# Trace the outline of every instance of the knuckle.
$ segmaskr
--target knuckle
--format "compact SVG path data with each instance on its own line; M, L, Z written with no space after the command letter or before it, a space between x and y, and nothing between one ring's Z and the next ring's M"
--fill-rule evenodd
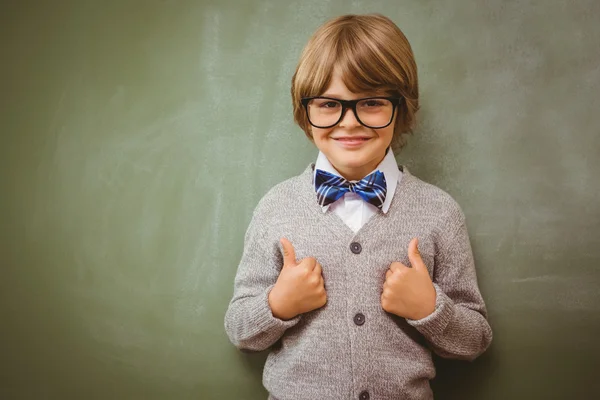
M305 281L309 279L311 274L311 271L306 267L302 267L304 268L300 269L299 274L300 278Z
M304 262L300 265L302 266L302 271L306 273L308 273L312 272L312 268L308 263Z

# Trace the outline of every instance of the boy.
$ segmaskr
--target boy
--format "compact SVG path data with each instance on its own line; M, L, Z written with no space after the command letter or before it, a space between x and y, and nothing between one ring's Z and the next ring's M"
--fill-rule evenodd
M483 299L480 295L464 215L460 207L446 192L413 176L405 166L397 167L391 147L402 148L401 134L412 131L418 106L417 70L411 47L399 27L382 15L347 16L332 19L317 30L306 45L292 80L292 96L295 120L319 150L318 159L300 175L276 185L259 201L245 236L244 252L235 278L234 293L225 317L225 329L232 343L241 349L257 351L272 348L263 371L263 383L273 399L433 399L429 382L435 375L431 351L448 358L472 360L488 348L492 336Z

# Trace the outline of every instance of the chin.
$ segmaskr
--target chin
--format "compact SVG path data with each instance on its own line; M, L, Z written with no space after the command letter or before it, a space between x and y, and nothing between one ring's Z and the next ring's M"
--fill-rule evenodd
M342 164L346 166L346 167L355 168L363 166L366 163L361 158L357 157L349 157L344 160L342 160Z
M342 168L345 170L357 170L362 169L365 165L365 163L358 160L349 160L351 161L345 160L341 160L341 162L338 162L338 167Z
M340 156L340 161L344 162L347 166L356 167L358 167L364 165L371 158L367 155L360 152L347 152L349 153L345 154L341 157Z

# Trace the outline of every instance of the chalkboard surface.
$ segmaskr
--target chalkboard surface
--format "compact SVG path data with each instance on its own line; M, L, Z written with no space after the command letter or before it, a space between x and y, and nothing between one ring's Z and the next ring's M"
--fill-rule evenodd
M600 213L600 3L596 1L352 1L90 1L4 2L0 6L1 79L0 160L0 399L265 399L261 378L265 353L242 354L230 344L222 328L246 228L256 203L271 186L301 172L318 155L316 149L292 121L289 85L301 49L312 32L328 18L347 13L381 12L397 22L412 44L419 69L422 107L417 130L397 159L417 176L444 189L456 199L466 213L480 284L495 336L490 350L473 363L437 360L438 376L432 383L437 399L600 399Z

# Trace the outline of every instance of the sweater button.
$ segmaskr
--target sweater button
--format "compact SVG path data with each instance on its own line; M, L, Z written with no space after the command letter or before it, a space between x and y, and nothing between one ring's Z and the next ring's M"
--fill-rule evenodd
M365 322L365 316L361 313L357 313L354 317L354 323L359 326L362 326Z
M362 246L357 242L352 242L350 245L350 247L351 251L355 254L360 254L362 250Z
M364 391L360 393L359 398L361 400L369 400L370 398L369 392L365 391Z

